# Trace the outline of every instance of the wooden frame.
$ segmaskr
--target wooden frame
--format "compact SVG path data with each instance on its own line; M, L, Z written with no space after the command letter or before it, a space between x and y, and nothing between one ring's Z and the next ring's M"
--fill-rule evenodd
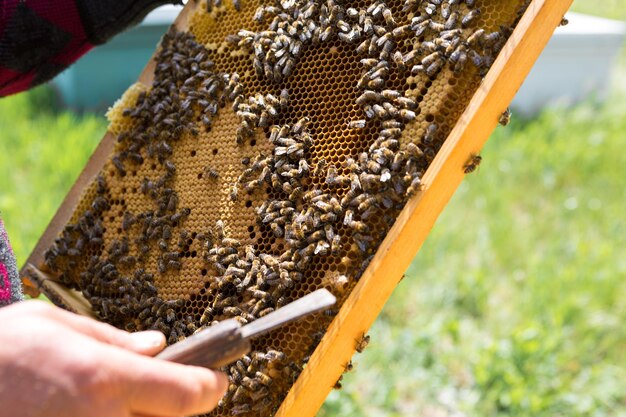
M372 324L413 258L423 243L439 215L464 177L463 167L472 156L478 153L497 125L499 115L505 110L571 4L573 0L533 0L511 36L423 178L423 189L407 203L370 264L333 321L307 365L281 405L276 417L303 417L314 416L355 351L355 343ZM36 284L56 293L67 293L37 268L43 265L43 249L49 247L70 217L73 209L79 200L81 191L97 173L112 149L114 136L107 133L35 248L22 271L27 292L32 295L38 294ZM174 24L183 28L195 4L190 1ZM144 70L138 81L149 84L152 78L153 64L152 60ZM84 314L88 312L77 294L76 301L68 301L70 309Z

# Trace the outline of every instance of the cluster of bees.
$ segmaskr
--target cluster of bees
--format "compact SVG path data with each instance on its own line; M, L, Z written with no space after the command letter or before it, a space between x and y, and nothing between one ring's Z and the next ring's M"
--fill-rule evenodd
M288 90L282 90L279 97L269 94L264 95L258 94L249 98L247 103L243 103L244 97L242 83L238 83L232 86L233 98L233 109L241 120L241 124L237 132L237 143L241 145L244 141L253 137L255 129L269 127L282 110L286 108L288 101ZM238 79L236 73L234 79Z
M275 406L275 402L281 400L281 389L288 389L290 385L302 370L292 362L288 362L286 355L282 352L274 350L269 350L265 353L256 351L243 357L227 368L227 372L232 383L229 387L227 395L234 404L230 410L230 415L255 414L264 415ZM277 386L273 381L283 381L282 386Z
M175 189L177 167L171 160L176 144L184 134L198 135L198 117L205 129L210 129L211 121L220 106L232 93L230 75L215 73L207 50L186 33L170 31L163 38L160 51L157 55L154 81L151 90L139 94L134 107L124 110L124 116L132 121L132 128L118 134L115 152L109 163L121 178L126 177L129 168L135 169L144 163L144 158L159 163L163 174L157 178L143 178L139 191L152 203L152 209L137 213L125 209L120 227L123 237L111 240L105 248L103 219L112 198L103 173L95 181L96 195L91 208L79 215L75 223L68 224L45 255L45 263L68 287L81 291L101 319L128 330L158 329L166 335L170 344L197 331L197 325L191 316L181 317L178 311L184 303L180 300L166 301L160 298L154 283L153 271L161 274L179 272L182 267L181 254L190 233L182 227L191 212L189 207L180 208L178 194ZM76 268L79 262L87 257L86 267L81 271ZM155 259L156 269L148 264Z
M163 332L171 345L201 328L232 317L245 324L288 304L318 258L356 251L359 259L341 258L346 271L328 274L322 284L343 299L364 271L385 234L408 199L421 189L421 179L449 131L435 121L427 122L420 138L404 139L404 128L418 119L421 104L404 89L392 86L391 75L433 78L446 69L458 75L470 70L481 76L487 71L511 32L507 26L491 32L481 28L481 9L471 0L406 0L402 7L394 8L380 0L363 7L336 0L281 0L258 7L253 19L262 30L240 30L224 39L231 49L248 52L255 77L275 88L269 93L248 94L243 75L218 71L209 51L190 34L173 30L164 35L156 60L153 85L122 113L132 126L119 134L114 154L92 186L97 190L89 208L75 216L45 255L46 264L68 287L81 291L101 319L129 331L156 329ZM230 199L237 202L243 195L264 194L268 196L255 210L256 222L284 245L279 253L259 249L254 243L246 244L230 235L222 219L206 230L192 231L184 228L192 211L203 207L180 207L176 185L179 168L172 162L178 141L210 131L221 108L228 102L240 122L232 146L241 146L264 130L271 145L271 152L240 160L245 169L230 186ZM290 107L289 91L283 87L306 49L338 40L356 52L363 70L354 90L361 117L345 121L344 129L354 133L376 132L360 152L334 162L312 155L316 145L315 128L307 115L287 124L285 115ZM325 327L308 336L312 343L296 358L274 348L254 345L254 351L225 369L232 383L217 412L233 415L272 415L324 333ZM199 319L185 313L185 301L161 299L154 276L181 272L191 233L202 245L201 258L211 273L206 276L206 292L212 294ZM121 178L147 161L158 163L157 177L143 179L139 190L151 207L140 212L124 211L117 238L108 238L102 222L111 207L111 191L106 181L110 168ZM210 181L221 177L216 167L207 166L201 174ZM481 162L478 154L463 169L468 174ZM370 337L365 335L354 343L360 353L366 346ZM208 10L224 7L219 0L207 1ZM501 124L507 123L511 113L502 115ZM325 326L336 311L330 311Z
M177 143L184 134L195 136L199 133L198 119L205 130L211 129L213 117L224 102L231 101L244 122L247 113L258 112L262 118L251 123L251 130L264 125L263 117L273 118L269 105L280 108L286 104L286 93L279 95L274 103L271 95L250 97L247 103L240 102L242 91L236 74L216 73L204 47L186 33L171 31L164 38L156 58L157 63L152 88L138 96L135 106L124 111L124 116L133 120L133 128L118 135L116 149L110 163L120 177L125 177L130 167L141 166L145 159L159 162L163 175L157 178L143 178L139 191L152 202L153 208L139 213L124 212L120 224L123 237L105 244L103 219L110 208L111 195L105 176L101 174L95 182L96 194L90 208L79 215L74 223L68 224L45 255L46 265L69 287L82 292L100 319L130 331L154 329L164 332L170 345L203 327L232 316L245 323L262 316L287 303L288 298L278 295L303 277L294 264L268 254L258 254L250 244L244 248L238 241L224 236L224 226L221 221L196 238L205 244L204 259L215 272L209 290L216 294L211 304L206 307L199 322L189 315L181 315L184 300L163 300L155 285L154 274L176 273L182 269L182 256L191 233L183 227L191 211L188 207L180 208L175 183L177 168L171 159ZM232 412L236 414L247 412L265 415L279 403L280 398L295 380L301 369L281 352L270 350L266 352L255 350L226 370L233 384L221 406L233 406ZM215 170L209 169L206 176L213 178L219 176ZM302 152L288 149L285 154L302 156ZM253 172L261 161L255 161L250 167ZM268 291L280 280L277 291ZM86 267L78 267L86 259Z

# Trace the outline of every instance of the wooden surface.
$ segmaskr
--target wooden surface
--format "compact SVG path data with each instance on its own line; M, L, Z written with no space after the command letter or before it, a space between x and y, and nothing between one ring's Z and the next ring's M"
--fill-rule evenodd
M497 125L499 116L507 107L573 0L535 0L530 5L504 48L423 178L424 189L406 205L355 288L345 302L300 376L277 412L276 417L307 417L315 415L354 353L356 340L369 329L429 233L436 220L464 177L463 167L472 156L478 153Z
M81 293L69 289L62 284L55 281L54 278L36 268L28 264L21 270L24 277L33 283L33 288L39 289L55 304L75 313L94 318L96 318L92 310L90 305Z

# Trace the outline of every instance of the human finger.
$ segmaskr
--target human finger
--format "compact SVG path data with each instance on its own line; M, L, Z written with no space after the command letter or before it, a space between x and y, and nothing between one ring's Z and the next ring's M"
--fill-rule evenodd
M76 331L91 337L101 342L120 347L140 354L152 356L161 351L165 346L166 342L165 337L161 332L155 331L146 331L131 333L118 329L111 325L59 309L54 309L56 318Z
M160 416L154 415L142 414L132 413L130 417L177 417L175 416L168 416L158 415Z
M226 376L221 373L202 368L182 365L132 354L127 352L119 351L111 354L106 361L114 368L121 391L130 411L140 414L159 416L180 416L200 414L212 410L217 404L226 391L228 384Z

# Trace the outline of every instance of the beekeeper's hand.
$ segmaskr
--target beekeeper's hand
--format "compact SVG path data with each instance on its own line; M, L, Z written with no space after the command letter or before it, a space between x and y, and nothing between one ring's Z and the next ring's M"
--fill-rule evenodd
M227 378L222 374L201 368L179 365L149 357L162 350L166 342L162 333L151 331L130 334L103 323L73 314L39 301L26 301L0 309L0 407L2 415L14 417L110 417L187 416L207 412L214 408L227 388Z

